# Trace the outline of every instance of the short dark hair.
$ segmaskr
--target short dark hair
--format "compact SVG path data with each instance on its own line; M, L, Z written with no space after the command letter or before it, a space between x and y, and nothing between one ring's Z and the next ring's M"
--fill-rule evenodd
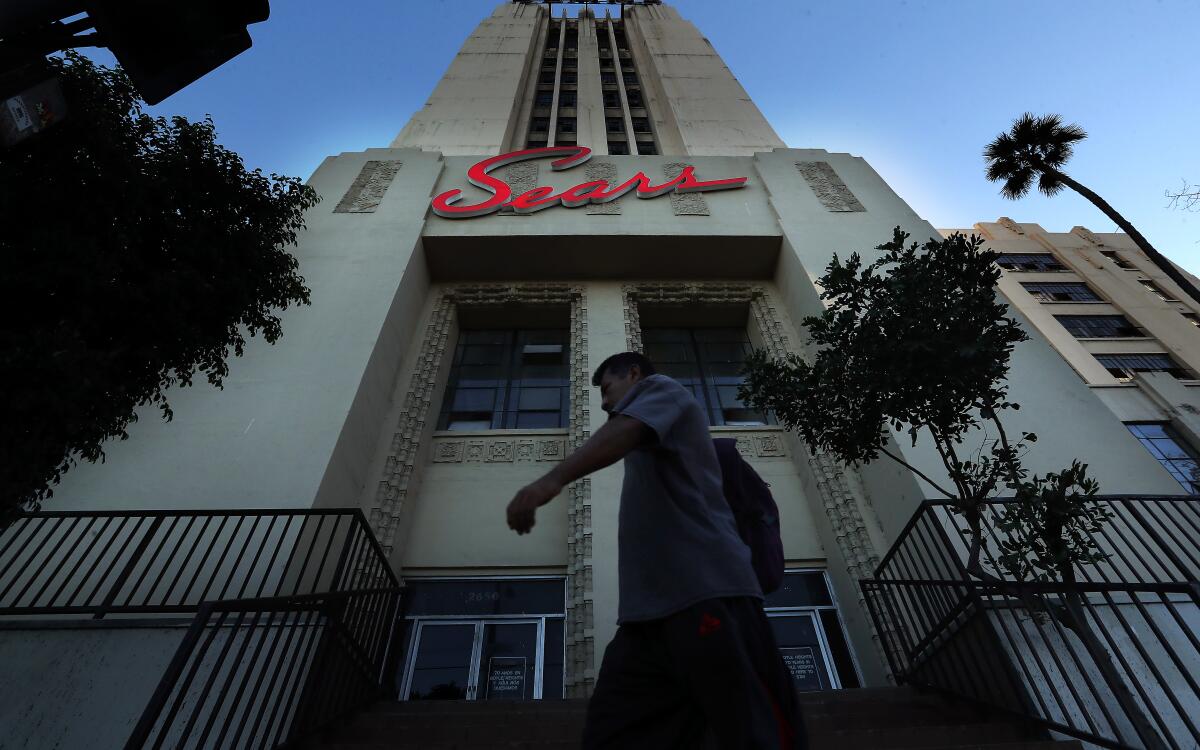
M632 366L638 366L643 376L656 374L656 369L650 360L642 353L629 351L609 356L599 365L592 378L592 386L599 386L604 375L610 372L618 377L626 375Z

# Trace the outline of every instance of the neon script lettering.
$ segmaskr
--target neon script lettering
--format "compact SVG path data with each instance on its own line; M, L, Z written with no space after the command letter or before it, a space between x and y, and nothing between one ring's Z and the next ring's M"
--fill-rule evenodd
M511 185L489 173L499 168L516 163L540 158L557 157L550 165L555 172L581 165L591 157L591 149L580 146L555 146L529 149L503 154L480 161L468 169L467 178L470 183L490 193L491 197L474 204L461 204L462 190L453 189L440 194L432 200L432 211L439 216L452 219L477 217L503 210L527 214L557 205L573 208L592 203L604 203L615 200L632 191L640 198L654 198L671 192L686 193L736 189L746 185L747 177L705 181L697 180L692 166L685 167L678 176L661 184L653 184L648 176L640 171L628 180L612 187L604 180L585 182L560 192L549 186L539 186L514 197Z

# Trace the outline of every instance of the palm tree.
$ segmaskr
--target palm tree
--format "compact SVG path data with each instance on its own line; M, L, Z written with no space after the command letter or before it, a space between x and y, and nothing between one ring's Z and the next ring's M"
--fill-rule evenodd
M1086 138L1086 132L1076 124L1064 124L1057 114L1037 116L1027 112L1014 121L1010 130L997 136L983 151L987 163L986 176L989 181L1004 181L1001 195L1013 201L1028 194L1036 177L1038 190L1048 196L1052 196L1068 186L1090 201L1123 230L1150 259L1193 300L1200 302L1200 291L1127 220L1096 193L1074 180L1061 170L1072 155L1073 144Z

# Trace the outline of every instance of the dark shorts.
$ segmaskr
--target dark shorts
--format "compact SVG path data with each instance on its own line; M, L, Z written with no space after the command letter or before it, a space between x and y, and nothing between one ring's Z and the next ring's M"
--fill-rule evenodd
M722 750L798 750L805 745L793 683L775 641L760 600L749 596L707 600L660 620L621 625L606 651L588 711L583 743L584 750L686 749L715 748Z

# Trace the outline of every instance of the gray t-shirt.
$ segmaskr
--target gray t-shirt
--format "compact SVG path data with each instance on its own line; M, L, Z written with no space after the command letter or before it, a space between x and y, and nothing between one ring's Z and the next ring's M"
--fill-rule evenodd
M619 514L618 547L619 597L618 624L663 618L702 600L720 597L745 596L763 597L751 564L750 550L738 536L734 517L723 495L722 477L705 414L690 392L676 381L663 375L651 375L637 383L612 411L638 420L651 428L657 439L627 454Z

